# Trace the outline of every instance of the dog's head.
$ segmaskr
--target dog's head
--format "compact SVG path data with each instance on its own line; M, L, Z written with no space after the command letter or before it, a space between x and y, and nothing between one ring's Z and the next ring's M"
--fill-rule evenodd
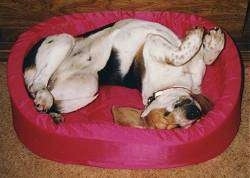
M207 113L208 111L212 109L212 103L204 96L200 94L199 95L191 94L185 89L177 88L179 89L174 89L163 91L160 96L156 97L146 108L143 112L142 115L146 120L149 126L153 128L168 129L180 126L181 127L187 127Z

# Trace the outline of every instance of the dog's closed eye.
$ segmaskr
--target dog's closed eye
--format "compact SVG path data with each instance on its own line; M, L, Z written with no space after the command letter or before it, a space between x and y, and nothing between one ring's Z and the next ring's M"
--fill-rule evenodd
M193 102L191 100L187 98L187 99L182 100L178 102L174 105L174 108L180 107L184 105L190 104Z
M164 114L165 118L166 117L171 113L167 111L166 111Z
M77 51L77 52L72 55L75 56L81 54L82 51Z
M47 43L49 44L53 42L53 40L49 40Z

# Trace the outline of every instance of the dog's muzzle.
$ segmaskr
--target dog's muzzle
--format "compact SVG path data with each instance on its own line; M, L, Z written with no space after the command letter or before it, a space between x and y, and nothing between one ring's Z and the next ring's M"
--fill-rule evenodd
M174 108L180 108L184 111L186 118L186 119L190 120L194 120L199 119L202 115L202 113L200 109L195 103L195 102L190 99L185 99L180 102L176 104L175 104Z

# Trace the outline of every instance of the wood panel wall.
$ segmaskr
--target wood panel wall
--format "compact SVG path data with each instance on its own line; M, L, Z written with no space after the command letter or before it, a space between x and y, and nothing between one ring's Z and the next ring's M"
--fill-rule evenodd
M247 10L248 0L171 0L0 0L0 61L5 61L7 58L9 50L13 43L17 38L19 34L26 30L29 27L37 23L54 16L79 12L85 12L109 10L132 10L141 11L145 10L150 11L150 10L163 11L174 11L195 13L215 22L224 28L236 39L241 39L244 29L244 24Z

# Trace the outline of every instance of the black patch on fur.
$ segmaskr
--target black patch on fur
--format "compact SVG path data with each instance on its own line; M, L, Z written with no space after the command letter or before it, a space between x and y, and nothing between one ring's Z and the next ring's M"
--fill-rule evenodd
M134 88L139 90L140 91L141 91L141 87L142 83L141 80L142 80L140 72L138 65L135 60L134 60L128 72L124 77L122 82L123 86L130 88Z
M85 33L77 36L77 37L81 37L86 38L93 34L94 34L105 29L113 26L116 22L114 22L106 25L93 30Z
M100 85L122 85L122 76L120 70L120 62L117 50L114 48L112 48L110 56L107 62L105 67L101 70L98 72L99 82Z
M35 66L35 61L36 55L38 51L38 50L42 43L45 39L44 37L43 39L42 39L35 44L28 53L24 59L23 66L23 72L26 68L30 68Z
M130 68L126 75L123 78L120 69L120 61L118 51L114 48L112 48L110 56L108 62L107 62L105 67L100 71L98 73L99 81L99 85L117 85L126 87L130 88L134 88L140 90L141 92L142 81L141 83L142 77L142 73L141 68L138 63L134 60L130 67Z
M60 110L59 112L60 108L58 107L59 103L59 102L54 100L53 103L53 105L51 107L48 111L48 113L60 113Z

